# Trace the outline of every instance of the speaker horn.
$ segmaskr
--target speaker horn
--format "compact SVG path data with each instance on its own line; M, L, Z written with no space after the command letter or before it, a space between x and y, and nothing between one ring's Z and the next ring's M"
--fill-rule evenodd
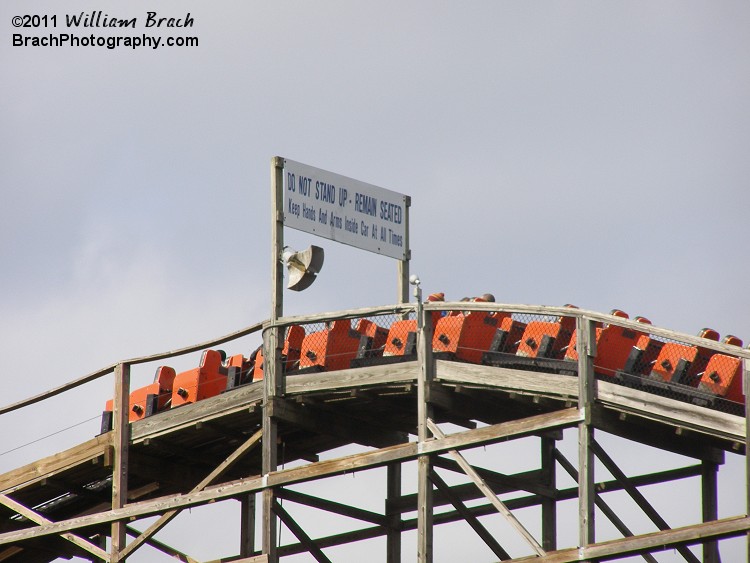
M315 280L322 267L324 259L324 252L323 248L313 245L302 251L296 251L289 247L284 247L281 258L286 265L289 272L287 288L296 291L301 291L309 287Z

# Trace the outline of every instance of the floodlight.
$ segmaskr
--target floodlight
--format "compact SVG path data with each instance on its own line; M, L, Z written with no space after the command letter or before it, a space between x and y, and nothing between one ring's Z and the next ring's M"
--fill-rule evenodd
M312 245L303 251L297 251L289 247L284 247L281 257L287 268L289 276L287 288L296 291L301 291L309 287L315 280L322 267L324 259L324 250L320 247Z

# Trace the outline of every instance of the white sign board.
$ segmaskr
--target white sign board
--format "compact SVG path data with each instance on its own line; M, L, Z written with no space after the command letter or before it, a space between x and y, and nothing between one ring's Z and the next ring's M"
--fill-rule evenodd
M303 164L285 159L283 171L283 219L284 225L359 248L405 261L407 250L407 208L410 203L408 196Z

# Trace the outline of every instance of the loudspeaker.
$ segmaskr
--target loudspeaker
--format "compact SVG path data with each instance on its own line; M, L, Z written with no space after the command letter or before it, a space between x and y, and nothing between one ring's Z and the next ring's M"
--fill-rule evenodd
M296 291L302 291L311 285L315 280L322 267L324 259L324 250L320 247L312 245L303 251L295 251L289 247L285 247L282 253L282 260L286 264L288 271L288 281L287 288Z

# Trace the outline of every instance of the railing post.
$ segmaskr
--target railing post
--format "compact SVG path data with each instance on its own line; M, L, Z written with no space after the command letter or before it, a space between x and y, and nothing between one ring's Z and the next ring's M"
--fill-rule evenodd
M128 471L129 419L130 364L121 363L116 366L114 374L113 425L114 438L113 443L114 454L113 459L112 492L112 510L124 507L127 501L128 489ZM126 523L122 521L114 521L111 526L111 542L110 563L120 562L119 553L126 545Z
M579 388L578 407L581 414L582 421L579 425L578 437L579 441L579 546L583 547L595 541L595 496L594 457L591 447L594 437L594 431L591 425L591 411L596 393L593 360L596 354L595 326L592 320L584 317L577 317L577 340Z
M542 515L542 546L545 551L552 551L556 549L557 525L556 499L554 498L544 498L541 503ZM542 435L541 440L541 465L542 477L544 484L552 490L556 490L556 462L555 457L556 441L553 437Z
M264 391L262 429L262 469L263 479L267 480L270 473L276 471L278 462L277 445L277 422L272 416L273 405L275 397L283 395L284 385L280 353L280 328L275 324L283 314L283 282L284 270L281 257L284 242L283 221L283 157L274 157L271 162L272 214L272 300L270 326L264 332ZM275 493L273 487L265 487L262 494L262 509L263 524L262 550L269 563L278 562L277 539L277 518L273 509L275 502Z
M417 305L418 331L418 354L419 374L417 394L418 398L418 443L420 448L432 436L427 425L427 420L432 418L432 409L429 403L429 390L434 377L434 364L432 350L432 312L424 310L421 304L421 290L417 287L418 300ZM433 563L433 489L430 475L432 462L429 455L419 455L418 463L418 563Z
M387 563L400 563L401 559L401 512L394 509L393 504L400 498L402 489L401 474L402 466L400 461L391 463L387 467L387 494L385 512L388 527L387 536L387 552L386 559Z

